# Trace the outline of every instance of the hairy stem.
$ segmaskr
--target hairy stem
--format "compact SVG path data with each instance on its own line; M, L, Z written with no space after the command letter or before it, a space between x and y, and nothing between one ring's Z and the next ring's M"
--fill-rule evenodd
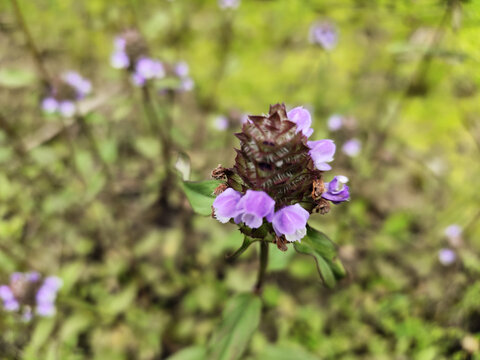
M260 244L260 262L256 285L255 285L254 289L254 293L259 294L261 294L263 290L263 284L265 277L266 270L268 263L268 255L269 243L266 241L261 241Z

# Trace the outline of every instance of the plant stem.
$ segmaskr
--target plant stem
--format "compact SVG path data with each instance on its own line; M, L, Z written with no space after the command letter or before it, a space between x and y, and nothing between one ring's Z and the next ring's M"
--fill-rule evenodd
M268 255L269 243L266 241L261 241L260 244L260 264L256 284L254 288L254 293L258 294L259 295L262 293L263 289L263 284L268 263Z
M77 121L80 125L85 133L89 141L94 154L94 155L101 164L104 170L109 181L111 182L113 178L113 175L108 165L101 155L100 148L96 139L94 135L86 121L85 117L81 115L77 115Z
M28 46L32 55L38 70L40 74L45 85L49 84L50 77L47 70L43 63L43 61L39 51L28 28L19 6L17 0L11 0L16 19L24 34L26 38Z

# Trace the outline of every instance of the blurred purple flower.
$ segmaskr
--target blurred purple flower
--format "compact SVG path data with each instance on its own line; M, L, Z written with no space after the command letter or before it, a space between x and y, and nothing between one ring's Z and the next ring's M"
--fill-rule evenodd
M262 225L264 216L271 223L274 211L275 201L266 193L262 191L247 190L246 194L240 199L237 206L238 214L235 218L235 222L238 223L242 222L251 228L258 228Z
M229 125L229 123L228 118L222 115L218 115L214 120L214 124L217 129L221 131L224 131L228 129Z
M241 192L238 192L231 188L227 188L227 189L217 196L213 203L214 215L216 219L222 223L227 223L230 219L235 218L238 214L237 205L242 196Z
M10 287L6 285L2 285L1 287L0 285L0 297L3 301L3 307L4 307L6 311L15 311L19 309L20 305L15 297L13 292Z
M341 115L335 114L329 117L327 121L327 125L330 131L336 131L342 128L343 124L343 118Z
M454 263L456 259L456 253L451 249L447 248L443 248L439 250L438 254L438 258L441 264L445 266L448 266Z
M229 8L234 9L238 8L240 4L240 0L218 0L218 4L221 9L227 9Z
M127 54L123 51L116 51L111 55L110 62L111 66L116 69L124 69L128 68L130 64L130 60Z
M339 175L334 177L331 181L325 184L326 191L321 195L325 199L331 201L336 204L349 200L350 195L349 194L349 186L345 185L348 181L347 177Z
M54 276L50 276L45 279L43 284L38 290L36 294L36 313L41 316L50 316L54 315L55 311L55 302L58 290L62 287L62 282L60 278Z
M313 24L310 29L309 39L311 43L317 44L321 46L328 51L333 49L337 45L338 41L338 34L334 26L328 22L324 21L322 22L318 22Z
M182 61L175 64L174 71L177 76L183 78L188 76L189 72L189 68L188 64L184 61Z
M59 105L56 99L52 97L48 97L42 100L42 109L47 113L55 113L57 110Z
M361 149L361 142L357 139L350 139L343 144L342 148L342 152L351 157L355 157L360 153Z
M298 204L293 205L287 206L275 212L272 222L273 227L275 232L278 236L285 235L286 240L290 242L299 241L306 235L306 225L310 214Z
M458 238L462 235L462 231L463 231L461 226L457 224L452 224L445 228L444 233L446 237L451 238Z
M307 138L311 136L314 130L311 128L312 122L310 112L301 106L298 107L294 108L287 113L287 116L290 121L295 123L297 127L296 133L301 131Z
M180 89L180 91L191 91L194 87L194 81L190 77L186 77L181 80Z
M77 99L82 99L91 92L92 88L91 82L83 77L79 74L72 71L70 71L62 75L63 80L77 91Z
M68 100L60 102L58 111L59 111L60 114L65 117L70 117L74 115L76 108L76 107L73 101L69 101Z
M157 78L163 78L165 75L165 71L162 63L158 61L148 58L142 58L137 61L135 68L135 73L139 76L146 80Z
M333 157L335 153L336 147L333 140L327 139L322 140L314 141L308 141L307 144L310 149L309 154L313 161L315 166L318 170L325 171L331 170L331 166L327 162L333 161Z

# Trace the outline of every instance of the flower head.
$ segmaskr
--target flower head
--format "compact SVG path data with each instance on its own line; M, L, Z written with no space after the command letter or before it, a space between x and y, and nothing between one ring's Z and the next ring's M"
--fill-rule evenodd
M349 200L350 195L349 194L349 188L346 184L348 182L348 178L340 175L341 176L335 176L330 182L325 184L326 190L322 195L323 198L332 202L336 204Z
M336 147L333 140L325 139L324 140L312 141L307 142L307 144L310 149L309 153L314 163L315 167L319 170L324 171L331 170L331 166L326 163L333 161L333 157L336 151Z
M451 238L457 238L461 237L463 231L461 226L457 224L452 224L445 228L444 233L446 237Z
M322 22L318 22L313 24L310 29L310 33L309 38L311 43L317 44L321 46L328 51L332 50L338 43L338 34L334 26L329 22L324 21Z
M340 130L342 128L343 124L343 118L341 115L335 114L329 117L327 121L327 125L329 129L329 130L334 131Z
M360 153L361 149L361 142L357 139L350 139L343 144L342 148L342 152L351 157L355 157Z
M262 191L247 190L246 194L239 200L237 208L239 213L235 218L235 222L239 223L242 222L251 228L257 228L261 226L263 222L263 218L265 218L269 221L271 221L274 211L275 201L266 193Z
M439 250L438 255L439 260L442 265L447 266L448 266L454 263L456 259L456 252L451 249L447 248L443 248Z
M230 219L235 218L238 214L237 206L240 199L242 195L241 193L231 188L227 188L227 189L217 196L213 203L214 215L216 219L223 223L227 223Z
M231 8L229 9L234 9L238 8L240 4L240 0L218 0L218 4L221 9L226 9Z
M295 123L297 128L296 132L302 132L307 138L311 136L314 130L311 127L312 123L311 116L309 111L300 106L290 110L287 114L289 120Z
M296 241L300 241L306 234L306 226L310 213L303 208L298 204L287 206L274 213L272 222L273 228L277 236L284 235L287 241L291 242Z

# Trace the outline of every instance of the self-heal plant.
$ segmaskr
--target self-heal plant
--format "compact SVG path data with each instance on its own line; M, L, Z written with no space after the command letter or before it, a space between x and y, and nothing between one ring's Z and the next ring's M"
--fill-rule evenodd
M336 279L344 276L344 270L336 255L335 247L324 234L310 227L307 223L312 213L317 212L325 215L330 209L330 202L336 204L349 200L349 188L345 184L348 179L343 176L334 176L330 182L324 183L324 172L330 170L336 149L333 141L328 139L313 141L307 140L313 134L311 114L301 106L288 111L283 104L277 104L270 107L269 115L250 116L236 136L240 141L240 148L236 150L235 165L229 169L219 165L211 174L216 181L208 183L185 183L184 187L193 207L203 213L203 209L213 192L216 197L212 202L212 215L222 223L230 222L236 224L245 237L244 244L232 257L238 256L254 242L261 242L261 264L256 290L261 290L266 265L269 244L275 244L281 251L286 251L292 243L298 252L313 255L316 259L319 271L328 286L333 286ZM203 193L205 198L198 197L198 193Z
M3 300L3 308L7 311L20 313L22 317L25 321L29 321L34 314L43 317L49 317L54 315L56 311L55 304L57 293L62 285L62 280L55 276L42 277L38 272L21 273L16 272L11 275L9 285L0 285L0 299Z

